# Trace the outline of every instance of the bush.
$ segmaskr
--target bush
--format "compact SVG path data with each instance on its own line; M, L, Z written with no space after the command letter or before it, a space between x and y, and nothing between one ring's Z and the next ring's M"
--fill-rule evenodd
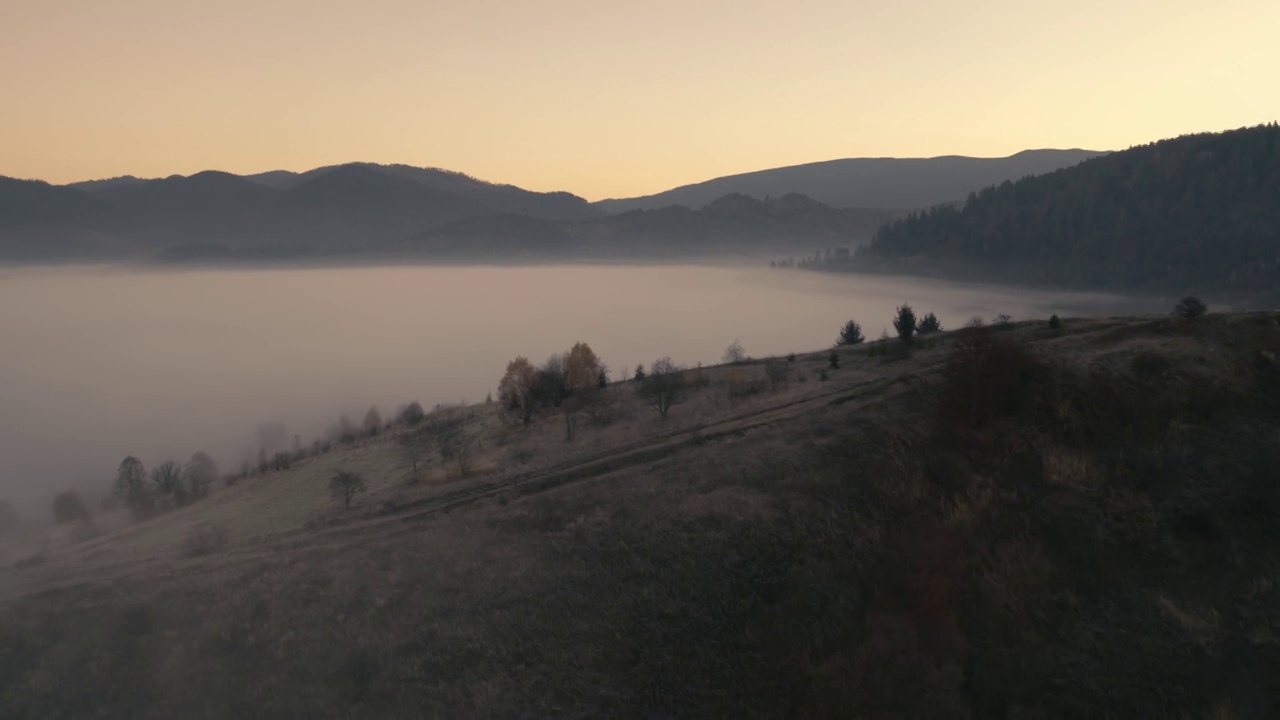
M271 462L271 469L278 471L280 471L289 469L292 463L292 458L291 454L284 452L278 452L273 455Z
M69 490L55 495L53 502L53 516L55 523L60 524L82 520L89 518L89 512L76 491Z
M420 403L414 401L400 409L397 415L397 420L402 423L409 426L415 426L421 423L425 418L425 413Z
M829 355L828 360L828 369L838 369L840 366L840 361L839 354L833 350Z
M1048 324L1050 329L1054 330L1058 330L1062 328L1062 323L1058 315L1054 313L1049 320Z
M936 333L942 330L940 322L933 312L930 312L920 319L917 325L917 333L921 335Z
M913 341L913 337L917 327L916 317L912 308L909 305L905 304L897 308L896 315L893 321L893 325L899 337L904 344L909 344Z
M1190 320L1196 319L1207 312L1207 306L1200 300L1193 296L1187 296L1180 301L1174 308L1174 313L1180 317Z
M836 345L851 345L863 343L865 339L859 324L851 319L841 328Z
M683 396L685 388L685 367L676 364L668 357L658 359L651 365L648 375L642 380L639 391L641 396L651 403L658 411L662 419L666 418L671 406L679 402Z

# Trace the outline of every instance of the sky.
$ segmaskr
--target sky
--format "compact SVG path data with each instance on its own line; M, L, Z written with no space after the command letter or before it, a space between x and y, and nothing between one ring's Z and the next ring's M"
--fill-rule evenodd
M394 162L451 169L536 190L568 190L591 200L638 195L732 173L844 157L1004 156L1030 147L1117 149L1190 132L1228 129L1280 119L1280 3L1273 0L1078 0L1074 2L913 0L891 3L857 0L580 2L575 0L438 2L434 0L224 0L196 3L161 0L2 0L0 15L0 174L60 183L130 174L151 178L214 169L237 173L304 169L349 161Z

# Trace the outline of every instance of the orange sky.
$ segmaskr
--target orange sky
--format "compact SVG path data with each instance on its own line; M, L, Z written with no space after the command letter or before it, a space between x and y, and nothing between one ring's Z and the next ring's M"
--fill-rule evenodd
M1006 155L1032 146L1114 149L1188 132L1231 128L1280 119L1280 3L1275 0L1078 0L1074 2L906 0L898 3L827 0L785 2L669 0L629 3L571 1L442 3L430 0L228 0L194 3L165 0L2 0L0 9L0 174L62 182L119 175L161 176L213 168L239 173L306 168L354 160L436 166L539 190L565 189L591 199L648 193L724 174L832 158L861 156Z

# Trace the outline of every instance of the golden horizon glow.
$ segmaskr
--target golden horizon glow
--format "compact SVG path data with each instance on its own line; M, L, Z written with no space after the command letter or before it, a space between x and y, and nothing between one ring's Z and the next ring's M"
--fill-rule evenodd
M645 194L722 175L844 157L1005 156L1031 147L1117 149L1187 133L1235 128L1280 119L1280 44L1274 41L1280 7L1274 0L1239 0L1208 4L1186 0L1056 3L998 0L978 5L926 0L893 5L828 0L793 3L660 1L628 5L565 0L526 4L485 0L455 5L396 0L355 3L243 0L193 4L148 0L89 3L72 0L6 0L0 14L0 174L62 183L124 175L159 177L214 169L243 174L363 161L439 167L535 190L568 190L591 200Z

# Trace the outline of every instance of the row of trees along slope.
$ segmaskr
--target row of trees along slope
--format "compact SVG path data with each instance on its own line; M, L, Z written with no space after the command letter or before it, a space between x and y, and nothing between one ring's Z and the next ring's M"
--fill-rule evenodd
M904 269L911 266L1025 282L1042 282L1066 287L1131 291L1180 292L1191 289L1225 295L1275 295L1280 287L1280 127L1273 123L1231 131L1184 136L1128 149L1043 175L989 187L970 195L962 207L941 205L884 225L856 256L860 263Z

